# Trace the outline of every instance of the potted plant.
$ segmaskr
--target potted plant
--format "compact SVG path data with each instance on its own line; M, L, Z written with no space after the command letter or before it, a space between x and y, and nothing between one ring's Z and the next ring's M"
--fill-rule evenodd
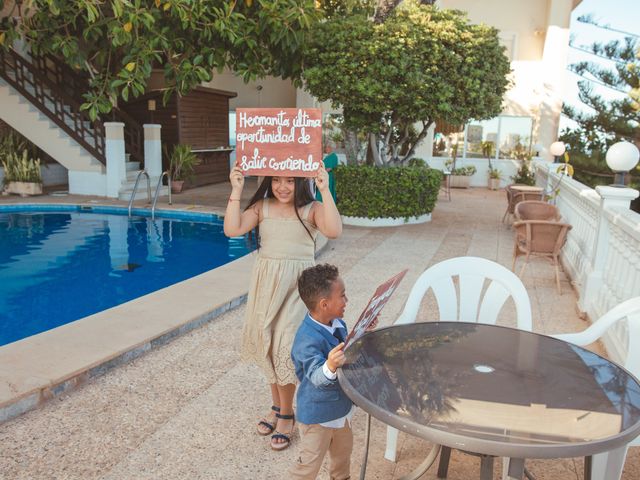
M453 143L450 148L451 159L445 162L446 168L450 170L451 175L449 180L451 188L468 188L470 184L470 178L476 171L476 166L457 167L456 165L457 159L458 143Z
M173 150L170 157L170 165L169 170L171 178L171 185L172 193L180 193L184 186L184 182L193 178L195 166L199 164L199 159L192 151L190 145L179 144L174 146Z
M491 190L497 190L500 186L501 175L501 171L493 167L492 160L494 148L494 142L490 141L484 141L481 143L482 153L488 160L488 188Z
M500 188L501 175L502 175L500 170L490 167L489 169L488 188L491 190L496 190Z
M521 160L521 165L519 169L514 176L511 177L511 178L515 184L521 184L533 186L536 182L535 173L531 170L530 165L531 156L524 156Z
M451 169L450 182L450 188L467 188L470 186L471 176L475 174L477 170L475 166L471 165L460 167ZM444 164L448 166L452 165L451 162L447 162Z
M28 149L24 149L21 154L14 152L7 153L2 161L2 165L4 169L4 177L5 193L14 193L23 196L42 194L42 180L40 166L40 160L32 158L29 154Z
M343 149L344 147L344 135L342 131L335 131L330 134L330 139L334 144L336 149Z

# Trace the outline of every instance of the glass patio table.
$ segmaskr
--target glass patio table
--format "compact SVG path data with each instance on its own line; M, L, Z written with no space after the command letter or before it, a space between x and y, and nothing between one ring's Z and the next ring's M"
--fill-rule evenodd
M585 457L585 478L591 478L591 455L604 452L615 455L626 448L626 444L640 434L640 386L636 378L616 364L587 350L547 336L500 326L460 322L430 322L393 326L367 333L345 351L347 361L338 374L340 385L357 406L386 424L436 444L428 459L407 478L418 478L433 462L439 445L482 455L481 480L492 478L493 457L509 457L508 478L523 479L525 458L548 458ZM366 470L366 452L361 477Z

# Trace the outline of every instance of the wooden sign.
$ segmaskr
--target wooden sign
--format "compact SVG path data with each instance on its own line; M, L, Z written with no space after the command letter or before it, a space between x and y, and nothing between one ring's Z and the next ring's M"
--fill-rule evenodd
M409 270L405 269L379 286L360 316L354 327L345 340L345 348L349 347L353 342L362 336L386 304L389 299L394 292L401 281Z
M314 177L322 162L322 115L320 109L276 108L242 108L236 110L236 165L247 175L301 177Z

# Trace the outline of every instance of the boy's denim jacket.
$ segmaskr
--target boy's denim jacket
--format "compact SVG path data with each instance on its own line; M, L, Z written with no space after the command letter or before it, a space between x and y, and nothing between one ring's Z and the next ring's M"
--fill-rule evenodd
M343 417L349 412L352 406L352 402L343 391L337 380L329 380L325 375L322 368L327 359L329 352L340 342L326 329L312 320L307 313L297 332L293 343L291 355L300 384L297 393L297 420L305 424L314 424L323 423ZM339 320L346 332L346 323L340 318Z

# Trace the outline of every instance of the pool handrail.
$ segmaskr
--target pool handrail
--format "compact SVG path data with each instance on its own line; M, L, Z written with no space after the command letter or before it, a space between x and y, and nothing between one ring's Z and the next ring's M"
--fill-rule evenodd
M129 203L128 208L128 216L131 217L132 206L137 190L137 189L141 175L145 174L147 181L147 190L148 202L151 203L151 195L150 182L150 178L147 172L143 169L138 172L134 186Z
M171 191L171 177L169 171L164 171L161 175L159 179L155 190L153 202L151 212L152 221L155 217L155 209L157 201L159 195L159 191L162 185L162 180L166 174L168 181L168 193L169 199L168 204L170 205L172 204Z

